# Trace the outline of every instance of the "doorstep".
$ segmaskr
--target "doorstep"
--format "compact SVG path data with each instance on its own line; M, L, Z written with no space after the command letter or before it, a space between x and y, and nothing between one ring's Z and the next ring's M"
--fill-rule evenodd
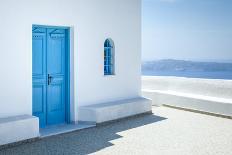
M45 128L41 128L40 131L40 138L43 138L56 135L62 134L75 131L84 129L94 127L97 125L88 124L90 123L80 122L82 123L72 124L67 124L55 125L49 126Z

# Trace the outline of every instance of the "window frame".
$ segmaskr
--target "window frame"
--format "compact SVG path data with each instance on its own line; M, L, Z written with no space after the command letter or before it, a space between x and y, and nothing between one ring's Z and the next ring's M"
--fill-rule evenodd
M107 38L104 43L104 76L111 76L115 75L115 48L113 40L111 38Z

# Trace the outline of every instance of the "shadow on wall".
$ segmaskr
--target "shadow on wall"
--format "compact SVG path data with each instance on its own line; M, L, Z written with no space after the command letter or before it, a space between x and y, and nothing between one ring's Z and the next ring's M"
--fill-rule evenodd
M141 115L125 119L111 123L107 123L97 127L83 130L70 133L51 137L45 138L38 141L26 144L19 145L19 146L2 150L2 154L16 154L18 155L23 154L23 155L36 154L81 154L81 155L93 153L100 150L113 145L115 145L109 142L116 139L123 137L117 134L117 133L150 124L165 120L166 118L149 114ZM0 153L1 155L1 150Z

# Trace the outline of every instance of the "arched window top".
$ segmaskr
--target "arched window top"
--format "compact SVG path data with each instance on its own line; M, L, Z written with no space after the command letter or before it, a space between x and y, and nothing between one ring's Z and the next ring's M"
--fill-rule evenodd
M114 55L114 43L112 39L109 38L105 40L104 45L104 75L114 75L115 73L115 66L114 61L115 63L114 57L115 53Z
M114 48L114 43L112 39L108 38L109 39L106 39L104 43L104 47L109 47Z

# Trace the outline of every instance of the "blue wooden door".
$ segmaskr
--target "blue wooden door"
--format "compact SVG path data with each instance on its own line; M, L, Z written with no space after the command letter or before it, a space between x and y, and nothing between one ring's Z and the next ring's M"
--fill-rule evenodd
M33 115L39 117L40 125L43 129L46 125L62 124L66 122L66 77L65 72L66 74L66 65L67 61L66 60L66 29L50 28L46 28L34 27L33 30Z
M47 29L47 70L48 76L47 97L47 124L49 125L53 124L64 123L65 121L65 63L65 30L59 29Z
M39 119L40 127L45 127L46 123L46 101L47 95L46 97L47 87L47 83L46 54L46 42L47 44L46 35L46 29L42 28L33 28L32 45L32 50L33 54L32 59L33 63L32 67L33 79L33 93L32 91L33 99L33 115L34 115L40 118Z

